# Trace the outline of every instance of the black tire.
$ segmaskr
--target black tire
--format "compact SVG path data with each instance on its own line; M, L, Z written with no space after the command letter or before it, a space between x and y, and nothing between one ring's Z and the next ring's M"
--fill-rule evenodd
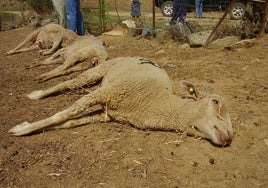
M235 3L233 7L231 9L229 13L232 19L237 20L242 19L245 14L246 8L245 4L238 2L239 3Z
M166 3L165 1L161 7L161 13L164 15L162 16L171 17L173 13L173 1L166 1Z

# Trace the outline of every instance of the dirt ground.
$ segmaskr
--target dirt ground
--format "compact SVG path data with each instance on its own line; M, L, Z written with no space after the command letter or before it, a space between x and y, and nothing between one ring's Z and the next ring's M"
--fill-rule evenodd
M27 121L31 122L42 119L70 106L73 102L89 91L86 88L67 92L37 101L28 99L26 95L34 90L47 88L67 79L73 78L77 73L40 83L33 81L35 77L52 69L54 66L45 66L28 69L26 67L44 58L32 52L8 56L3 55L6 51L12 49L28 35L32 30L29 26L0 33L0 127L0 187L207 187L268 187L268 135L267 118L268 110L267 106L268 48L268 36L256 40L255 45L251 47L232 50L226 50L184 47L175 41L170 40L160 43L155 39L136 39L127 35L126 30L124 36L112 36L104 35L100 37L105 41L110 58L122 56L141 56L150 58L163 66L174 81L175 92L179 90L179 80L185 79L195 83L198 89L217 93L225 97L228 101L235 134L231 146L223 148L214 146L206 140L169 132L138 130L126 124L112 123L96 124L65 130L48 131L23 137L15 137L8 135L7 131L12 127L22 122Z

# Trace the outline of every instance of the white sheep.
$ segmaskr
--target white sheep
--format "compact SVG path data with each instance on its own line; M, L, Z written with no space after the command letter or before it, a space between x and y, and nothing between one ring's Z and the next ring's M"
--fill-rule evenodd
M52 54L56 51L61 47L64 47L70 44L74 41L79 37L76 33L70 30L66 29L61 26L57 24L48 24L38 29L32 33L28 35L24 41L20 43L17 47L7 52L6 51L6 55L12 55L18 53L26 52L35 50L40 49L42 49L38 52L43 55L48 55Z
M201 132L203 137L210 139L215 145L230 145L232 140L233 134L231 119L224 100L221 96L214 94L202 96L197 92L192 84L186 81L180 81L183 91L188 93L186 98L173 94L172 87L172 83L167 73L157 64L149 60L138 57L121 57L115 59L109 60L98 66L87 71L87 81L83 80L82 86L85 82L92 83L102 79L101 86L91 92L75 102L72 106L48 118L32 123L25 122L10 129L9 133L16 136L26 135L39 130L64 128L68 128L91 123L96 123L113 121L124 122L128 123L140 129L144 129L174 131L180 131L192 134L200 134L192 128L194 127ZM90 106L101 105L103 109L98 111L90 111ZM70 85L74 87L74 80ZM82 83L76 83L78 86Z
M107 52L104 46L104 42L100 40L92 35L82 37L77 40L71 45L66 47L59 50L50 57L45 60L37 65L44 65L63 62L63 64L52 70L48 72L43 74L36 78L37 80L44 81L55 77L64 75L73 72L86 70L98 64L100 64L108 58ZM77 64L86 61L90 61L87 63L79 64L79 66L73 66Z

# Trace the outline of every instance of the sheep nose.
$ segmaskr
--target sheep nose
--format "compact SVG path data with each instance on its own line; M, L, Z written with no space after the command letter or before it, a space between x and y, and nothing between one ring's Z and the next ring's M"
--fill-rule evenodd
M37 44L41 49L42 47L42 43L39 39L37 42Z
M225 136L221 136L222 142L223 142L223 146L230 146L232 142L232 134L228 131L227 130L227 135Z
M218 144L224 147L226 146L230 146L232 142L232 136L233 138L232 131L231 133L228 129L226 132L223 130L222 130L215 125L214 126L215 130L217 131L217 135L219 143L221 144Z
M98 58L94 57L93 57L91 61L92 65L97 66L99 62Z
M230 146L232 142L232 139L227 139L229 140L225 140L225 143L224 141L223 146Z

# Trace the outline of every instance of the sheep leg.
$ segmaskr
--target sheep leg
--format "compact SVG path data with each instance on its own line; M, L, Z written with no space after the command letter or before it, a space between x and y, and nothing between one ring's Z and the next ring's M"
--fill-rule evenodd
M66 75L67 75L74 72L79 72L87 70L90 68L92 68L93 65L92 64L84 63L79 65L78 65L74 67L72 67L66 70L60 70L56 73L58 74L52 77L53 78L61 76ZM42 81L46 81L52 78L47 78L45 79L40 80Z
M9 53L6 55L14 55L12 54L27 52L37 50L39 49L39 46L36 44L33 45L27 48L18 49L18 50L11 52L10 51L6 53Z
M31 44L35 43L37 37L41 30L42 29L39 29L34 32L28 35L25 40L21 43L15 48L7 52L6 51L6 55L12 55L18 53L30 51L32 51L39 48L37 45L33 45ZM28 45L30 44L31 46L28 48L22 48Z
M61 48L63 49L60 49L51 56L48 58L39 63L41 65L53 64L58 62L57 58L62 57L63 57L65 52L66 52L66 48Z
M105 62L91 69L89 69L86 71L85 71L72 80L68 80L52 87L45 90L40 90L34 91L27 96L31 99L40 99L55 93L66 90L67 89L75 89L83 86L87 84L91 84L98 81L102 79L105 73L109 66L106 66Z
M63 71L72 66L76 63L76 62L85 60L85 58L79 58L76 56L72 56L68 58L67 58L65 62L61 65L54 69L37 77L37 80L44 81L48 80L61 75L65 75L63 73Z
M69 120L63 124L52 127L50 128L53 129L63 129L72 128L80 126L87 124L100 123L110 122L111 120L111 118L104 113L103 112L99 114L95 114L94 116L88 116L82 117L78 119L75 119Z
M66 122L67 121L74 118L75 117L82 114L92 106L104 103L105 101L105 93L106 88L97 88L99 89L93 91L87 95L84 96L78 100L70 107L62 111L57 113L52 116L42 120L32 123L25 122L14 127L9 130L9 133L15 136L17 136L26 135L39 130L45 130L43 129L54 127Z
M66 48L63 48L61 49L56 52L50 57L40 62L36 63L33 64L26 68L32 68L44 65L57 64L59 64L63 62L64 61L63 56L66 50Z

